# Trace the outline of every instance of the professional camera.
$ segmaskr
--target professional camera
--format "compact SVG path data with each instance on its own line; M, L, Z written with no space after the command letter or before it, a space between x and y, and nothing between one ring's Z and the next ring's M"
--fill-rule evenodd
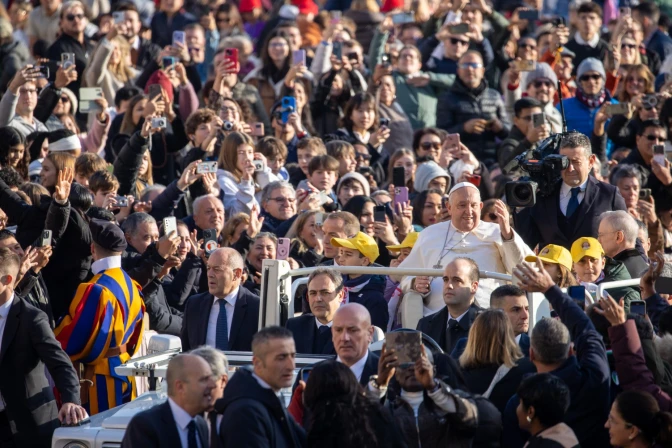
M519 168L527 173L527 177L521 177L518 181L506 183L505 189L507 204L513 207L531 207L535 205L537 196L550 196L553 192L556 185L561 180L561 171L567 168L569 164L568 158L558 154L561 140L571 133L564 133L553 135L542 141L538 148L521 154L505 167L506 173Z

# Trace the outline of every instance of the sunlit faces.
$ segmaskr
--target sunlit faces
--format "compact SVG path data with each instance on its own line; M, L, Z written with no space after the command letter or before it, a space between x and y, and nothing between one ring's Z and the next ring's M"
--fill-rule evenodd
M149 246L159 240L159 231L155 222L142 222L137 227L133 233L127 232L126 235L127 242L141 254L143 254Z
M593 166L596 157L593 153L589 156L586 155L586 149L582 147L578 147L574 148L561 148L559 151L560 155L566 156L569 160L568 168L561 171L561 175L565 184L571 187L578 187L586 181Z
M442 199L441 195L434 193L428 193L423 207L422 214L422 226L427 227L440 221L440 217L442 204Z
M577 262L573 263L573 269L579 281L590 283L595 283L599 277L604 267L605 261L605 257L597 258L593 258L589 256L585 256Z
M341 266L369 266L370 262L368 258L363 256L358 250L340 247L338 250L338 264Z
M266 237L260 237L255 240L254 244L252 244L248 253L247 259L250 263L257 271L261 271L263 262L266 259L276 259L276 243L273 239Z

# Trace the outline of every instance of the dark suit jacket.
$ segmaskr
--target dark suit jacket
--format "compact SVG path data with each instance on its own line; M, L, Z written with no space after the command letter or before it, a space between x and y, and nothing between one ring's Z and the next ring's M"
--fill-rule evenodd
M619 210L626 210L625 203L617 188L608 184L598 181L591 175L588 180L584 197L575 213L576 219L574 227L566 233L562 231L558 222L560 218L564 219L559 208L559 198L561 182L557 184L554 194L546 197L537 197L537 202L534 207L526 208L514 215L515 227L527 245L533 249L538 243L540 248L550 244L561 245L569 250L573 242L579 238L588 236L597 238L600 214L606 211Z
M297 353L308 354L336 354L335 349L331 337L328 338L323 345L315 350L313 348L315 340L318 336L318 330L314 315L310 314L304 314L303 316L287 319L286 328L292 331L294 339Z
M242 286L240 287L235 306L229 340L229 351L251 351L252 336L257 332L258 326L260 299ZM214 302L214 296L206 292L191 297L187 300L184 313L181 333L182 347L183 352L205 345L206 339L209 315Z
M467 338L461 338L457 343L451 353L451 357L457 361L464 351L466 347L467 342ZM522 333L520 338L519 345L524 356L529 358L530 338L526 333Z
M428 316L424 317L418 322L417 329L428 335L433 339L441 346L445 353L450 354L459 340L468 336L469 330L478 313L484 310L474 303L470 307L466 315L460 320L458 325L450 332L447 331L448 319L448 310L446 306L438 312Z
M76 372L68 356L62 349L55 337L45 313L30 305L15 295L7 317L0 349L0 392L6 404L7 417L16 428L14 439L16 446L50 447L53 431L60 426L57 407L51 387L45 375L44 369L46 365L60 393L63 402L80 404L80 386Z
M368 353L368 357L361 375L360 380L360 384L365 387L366 387L372 375L377 375L378 371L379 356L376 355L370 351Z
M176 423L169 403L166 399L166 402L139 413L134 416L129 423L123 438L121 446L125 448L180 447L180 439ZM204 419L198 414L195 418L197 429L197 435L200 440L201 447L209 447L209 434L207 425Z

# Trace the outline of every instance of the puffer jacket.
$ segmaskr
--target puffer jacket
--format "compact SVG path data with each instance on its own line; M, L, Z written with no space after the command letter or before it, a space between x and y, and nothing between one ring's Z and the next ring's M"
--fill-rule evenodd
M488 161L492 162L496 161L497 145L496 138L502 140L507 138L511 125L510 121L500 94L496 90L489 88L485 79L477 89L470 89L458 78L450 90L440 97L437 107L437 127L452 133L459 133L461 137L461 142L467 146L479 160L489 165ZM464 124L469 120L478 118L487 120L498 119L503 125L503 129L497 133L487 130L480 134L470 134L465 131Z

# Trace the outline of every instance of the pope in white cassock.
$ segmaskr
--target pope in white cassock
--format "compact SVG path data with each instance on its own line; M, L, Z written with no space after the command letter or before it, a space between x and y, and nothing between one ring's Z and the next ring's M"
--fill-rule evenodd
M452 220L432 225L420 232L418 239L408 257L400 264L399 268L443 269L449 262L458 257L467 257L473 259L482 271L487 271L511 274L513 269L517 264L522 263L527 255L534 255L532 251L511 227L508 210L503 202L498 200L495 206L495 213L498 219L497 223L484 222L479 219L483 205L478 188L470 182L457 183L449 192L448 206ZM424 316L437 312L445 306L442 293L443 281L441 277L404 277L401 283L403 293L413 290L423 295L425 304L423 312ZM489 300L491 291L505 282L492 279L481 279L476 297L477 304L484 308L489 308Z

